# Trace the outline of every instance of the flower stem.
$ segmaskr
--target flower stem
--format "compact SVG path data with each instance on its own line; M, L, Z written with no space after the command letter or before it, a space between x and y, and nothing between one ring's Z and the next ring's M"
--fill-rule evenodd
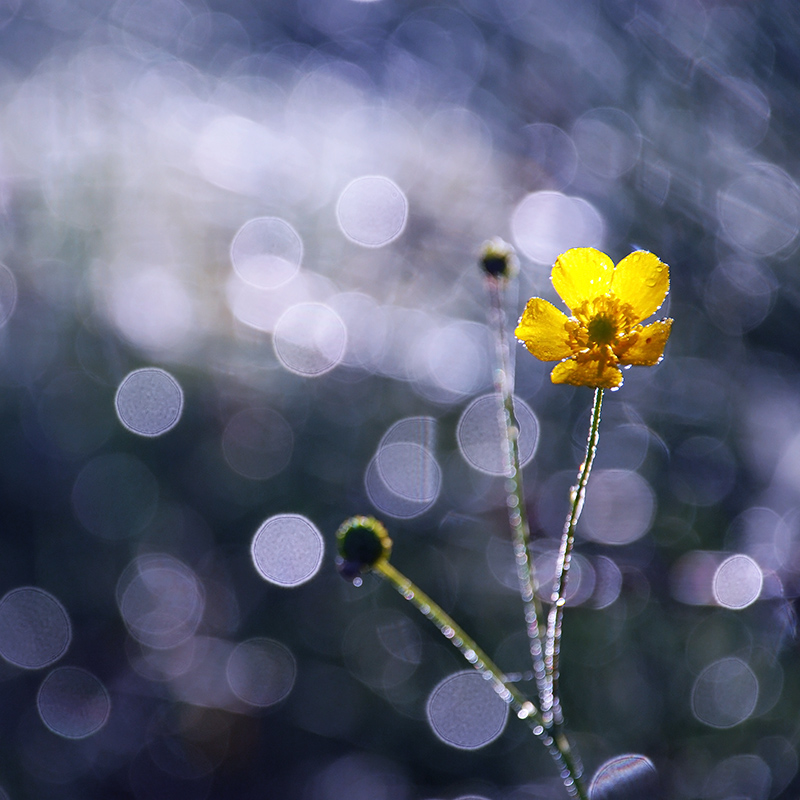
M586 489L597 447L603 395L604 390L598 387L595 391L585 458L579 470L577 484L571 488L571 507L564 526L556 569L557 583L551 598L552 604L549 611L545 647L545 663L552 693L542 701L543 715L549 724L554 723L557 729L563 725L563 714L561 709L559 693L559 661L564 609L566 601L566 588L576 525L582 511Z
M505 327L506 319L500 287L506 283L489 276L487 283L491 304L490 325L494 332L496 355L496 367L494 373L494 384L496 393L500 400L498 412L501 432L505 444L504 451L508 517L513 539L513 545L519 589L524 605L524 614L538 696L542 702L549 693L549 683L546 671L542 641L543 631L540 627L540 620L544 620L541 604L536 592L537 586L535 572L530 555L530 532L524 497L524 491L519 452L519 425L515 414L509 367L509 350Z
M443 636L458 649L467 662L486 679L492 681L495 691L517 716L526 723L533 733L547 748L556 765L569 796L589 800L582 783L579 763L572 752L567 738L561 734L554 736L546 730L541 713L533 703L509 681L505 675L479 645L432 599L386 560L381 560L374 565L373 571L386 581L405 599L434 624Z

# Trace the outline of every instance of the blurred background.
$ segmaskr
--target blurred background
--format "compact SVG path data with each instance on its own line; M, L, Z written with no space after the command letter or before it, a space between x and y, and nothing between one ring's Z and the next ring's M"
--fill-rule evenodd
M533 690L505 515L493 400L488 301L475 258L483 240L500 235L518 248L522 273L506 292L509 328L533 294L558 302L548 279L554 257L573 246L596 246L618 261L633 249L650 249L671 267L672 293L659 315L676 320L662 365L626 371L623 390L607 395L596 467L581 524L564 640L563 705L589 775L620 754L642 754L607 770L597 796L773 800L797 797L800 678L794 608L800 585L800 320L798 144L800 8L791 0L444 0L440 3L342 0L2 0L0 21L0 798L301 798L305 800L547 800L566 796L545 750L471 681L455 651L398 596L371 576L356 588L335 574L333 534L345 517L366 512L384 521L395 543L393 562L442 603L529 692ZM526 488L545 589L588 425L592 390L551 385L548 366L514 346ZM660 787L624 793L656 769Z

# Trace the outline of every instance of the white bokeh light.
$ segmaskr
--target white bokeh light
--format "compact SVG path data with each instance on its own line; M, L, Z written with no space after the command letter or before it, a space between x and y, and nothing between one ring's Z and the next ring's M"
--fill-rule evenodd
M457 425L456 436L460 452L464 458L473 468L491 475L504 475L508 466L505 454L506 444L501 432L501 427L497 397L493 394L480 397L472 401L463 412ZM519 398L514 398L514 405L519 431L519 461L522 468L532 460L538 443L539 425L537 418L529 405Z
M50 672L41 685L37 697L37 707L40 717L49 730L60 736L71 739L80 739L85 738L99 731L106 723L110 715L111 705L108 691L99 679L91 673L83 669L75 667L60 667Z
M130 432L147 437L154 437L162 435L177 425L183 409L183 393L179 384L172 375L162 369L154 368L143 368L130 373L123 380L118 389L115 398L115 406L119 420Z
M266 638L253 638L239 644L231 653L227 663L226 675L230 686L234 694L249 705L262 708L275 705L289 695L294 685L297 669L296 660L288 648L280 642Z
M6 324L13 313L16 306L18 293L17 290L17 283L14 275L8 267L0 262L0 328Z
M191 299L185 286L176 276L165 270L157 268L148 268L141 270L123 269L117 270L108 285L108 304L110 316L122 334L135 345L159 353L183 346L195 329L195 316Z
M630 115L617 108L596 108L582 115L576 122L572 131L572 137L582 163L592 172L604 179L615 179L631 170L638 160L641 150L642 135L638 127Z
M365 474L365 488L372 503L384 514L398 518L411 518L421 515L435 503L440 493L442 482L442 472L434 454L436 442L436 420L431 417L410 417L394 423L382 438L374 458L370 461Z
M742 609L747 607L757 600L761 592L763 584L763 574L757 563L747 555L741 554L735 554L724 560L716 569L713 580L713 591L714 597L719 605L732 609Z
M282 415L273 409L266 407L242 410L233 416L224 429L222 439L222 448L225 459L231 468L240 475L251 480L266 480L282 472L289 464L294 446L294 435L291 427Z
M381 478L388 489L401 497L421 503L430 503L437 497L441 483L441 471L434 457L422 446L412 442L395 442L381 446L375 460Z
M691 703L693 713L700 722L715 728L729 728L739 724L751 716L756 709L759 693L759 683L753 671L747 663L737 657L727 657L714 662L705 668L696 679L692 690Z
M263 579L276 585L288 588L298 586L308 581L316 575L320 568L324 552L324 543L321 533L306 517L294 514L282 514L271 517L262 524L254 535L251 545L251 556L257 571Z
M492 683L473 670L466 670L449 675L433 689L428 699L426 709L428 720L432 730L441 741L455 748L471 750L486 746L502 734L508 718L508 706L495 690Z
M593 800L639 800L639 798L653 797L657 792L658 775L652 761L643 755L635 754L627 754L612 758L600 766L592 778L589 789L589 797Z
M711 799L740 800L765 800L782 796L770 766L776 764L776 759L765 752L763 744L758 747L768 760L754 754L738 754L725 759L716 765L705 780L702 797Z
M336 208L337 220L342 231L348 239L365 247L381 247L395 240L404 230L408 215L408 201L400 188L387 177L375 175L356 178L344 188L338 200Z
M604 222L596 208L584 199L550 191L542 191L526 195L517 205L512 214L511 225L514 240L522 253L536 263L551 265L560 254L573 247L591 247L602 249L605 232Z
M303 255L303 243L297 231L285 220L275 217L260 217L248 221L239 229L232 242L230 252L232 265L239 276L247 283L262 289L274 289L291 280L300 268Z
M417 349L413 359L413 372L419 379L419 391L439 403L455 403L490 385L490 370L488 357L490 338L485 327L474 323L456 322L435 328L427 335L417 341Z
M759 164L752 166L718 193L718 216L723 229L730 242L745 251L760 256L770 255L790 245L797 236L800 229L800 190L794 180L783 170L769 164Z
M0 656L10 663L25 669L39 669L51 665L62 657L68 648L72 637L72 628L68 614L62 604L51 594L36 587L21 587L10 591L0 601Z
M582 534L595 541L612 545L629 544L645 535L652 524L655 514L655 495L648 482L637 473L630 470L600 470L593 475L587 491L584 509L579 525ZM621 508L626 509L624 514L618 513Z
M341 362L346 348L347 332L344 324L338 314L328 306L320 303L302 303L288 308L276 323L273 338L274 349L278 359L287 370L305 377L315 377L329 372Z
M202 619L205 608L205 596L203 588L193 571L187 566L171 556L162 554L148 554L137 558L124 570L117 583L117 599L120 613L131 636L141 644L154 648L171 648L183 643L195 633Z
M246 282L233 270L226 284L226 292L228 305L235 318L243 324L264 332L273 332L278 321L285 312L295 306L308 303L324 303L328 297L335 293L335 287L329 279L307 270L301 270L285 283L273 289L262 289Z

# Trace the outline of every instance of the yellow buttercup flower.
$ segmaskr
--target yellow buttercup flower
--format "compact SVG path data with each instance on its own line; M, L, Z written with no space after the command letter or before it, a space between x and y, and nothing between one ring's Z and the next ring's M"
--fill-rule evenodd
M640 323L652 315L662 304L669 289L669 269L652 252L634 251L615 266L607 255L593 248L574 248L559 256L552 270L551 277L554 287L573 315L568 317L543 298L533 298L529 301L514 333L533 355L544 361L559 361L550 374L552 382L599 388L616 388L622 384L623 378L620 366L653 366L661 360L673 320L663 319L644 326Z

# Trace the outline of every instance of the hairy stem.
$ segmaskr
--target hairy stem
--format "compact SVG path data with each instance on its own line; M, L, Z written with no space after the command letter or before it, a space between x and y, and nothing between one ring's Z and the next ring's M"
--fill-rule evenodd
M440 632L462 655L469 664L492 683L498 695L546 746L555 763L567 791L571 797L589 800L582 783L579 763L572 752L567 738L561 734L554 736L545 728L541 713L533 703L512 683L478 644L434 601L386 560L382 560L374 565L373 571L386 581L406 600L435 625Z
M545 664L550 683L551 695L543 699L542 708L543 715L548 725L555 724L557 729L563 725L563 715L560 704L559 689L559 661L564 609L566 601L566 589L574 538L575 527L582 511L586 489L598 443L600 419L604 389L598 387L595 391L585 458L579 470L577 484L571 488L571 507L564 526L556 569L557 580L551 599L552 604L549 612L545 645Z
M490 325L494 333L496 356L496 366L494 372L494 384L496 393L500 401L498 410L500 427L504 445L507 505L509 524L511 529L519 590L524 606L524 614L538 696L541 704L549 694L549 684L542 645L543 629L539 622L544 619L541 603L536 593L538 587L530 552L530 532L524 497L524 491L519 452L519 425L515 414L509 366L509 350L505 327L506 319L501 292L502 281L489 277L487 283L491 301Z

